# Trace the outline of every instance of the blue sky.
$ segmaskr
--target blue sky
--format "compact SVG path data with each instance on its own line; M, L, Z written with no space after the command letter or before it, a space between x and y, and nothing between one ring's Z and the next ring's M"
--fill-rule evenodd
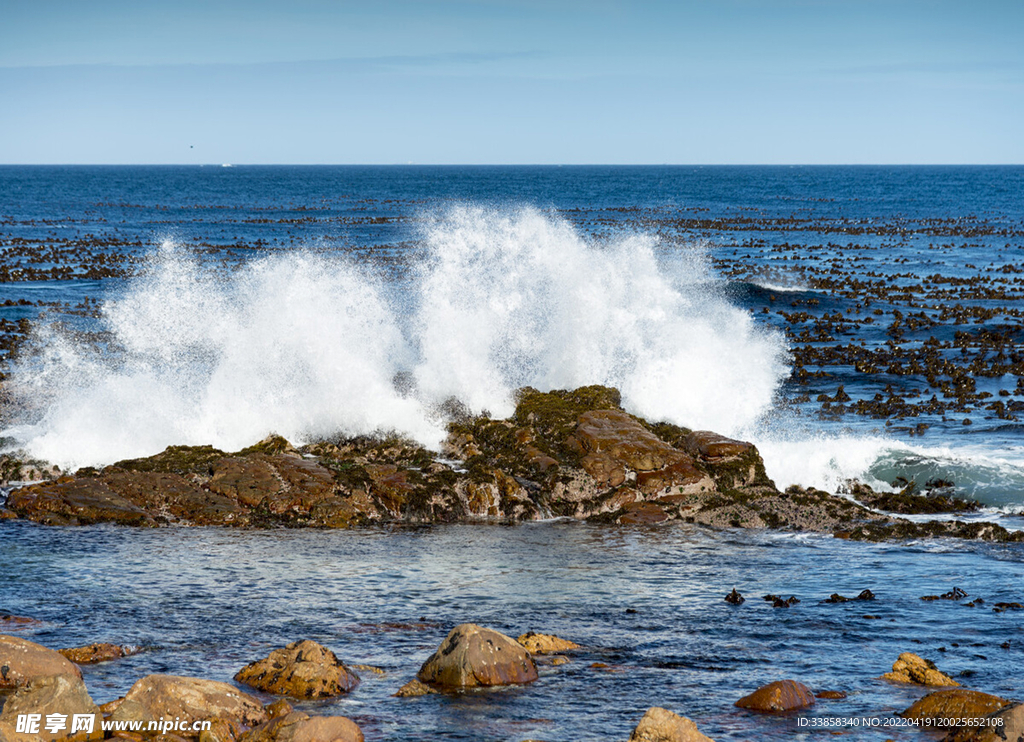
M1024 3L1019 0L711 0L704 2L619 2L615 0L333 1L0 0L0 163L813 163L1024 163Z

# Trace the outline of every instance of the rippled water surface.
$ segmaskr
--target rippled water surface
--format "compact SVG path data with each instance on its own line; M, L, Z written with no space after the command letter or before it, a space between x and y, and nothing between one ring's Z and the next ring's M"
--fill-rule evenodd
M679 524L643 529L611 529L562 521L518 526L455 526L397 530L317 531L91 527L56 529L15 521L0 523L0 609L46 621L21 635L53 648L102 641L143 645L143 654L83 669L92 695L100 703L122 695L141 675L160 672L229 680L243 665L288 642L310 637L331 647L345 662L373 664L387 670L382 678L364 671L360 687L345 699L302 705L306 711L346 714L359 722L369 740L625 740L645 709L657 704L689 716L714 740L824 739L829 733L798 728L795 716L764 718L733 708L733 701L769 681L793 677L816 689L840 689L850 694L845 701L820 701L812 716L887 716L904 708L923 693L876 680L903 650L918 652L971 688L1016 698L1024 697L1024 612L993 612L992 603L1024 601L1024 548L948 542L893 545L857 544L829 538L711 530ZM515 635L529 630L557 634L586 645L567 665L541 667L541 680L527 687L408 699L392 698L456 623L475 622ZM976 609L951 601L921 601L958 586L987 603ZM848 739L928 739L922 732L847 730ZM877 594L876 602L821 603L834 591L851 597L867 587ZM759 598L766 593L798 596L800 604L778 610ZM748 597L736 608L722 600L734 586Z

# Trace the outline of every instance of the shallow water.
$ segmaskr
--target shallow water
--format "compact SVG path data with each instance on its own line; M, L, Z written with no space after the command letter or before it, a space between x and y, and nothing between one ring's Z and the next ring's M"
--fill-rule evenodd
M388 671L383 678L363 671L360 687L343 700L301 704L304 709L354 717L370 740L624 740L646 708L659 704L693 719L715 740L821 738L824 733L798 729L796 716L765 718L733 708L732 702L765 682L793 677L816 689L841 689L849 694L845 701L821 701L808 715L889 717L924 693L877 680L902 651L918 652L969 687L1008 697L1024 698L1024 612L995 613L993 603L1023 601L1024 548L939 541L897 545L852 543L825 537L712 530L683 524L615 529L562 521L515 526L467 526L341 531L91 527L67 529L0 521L2 609L47 622L21 635L54 648L104 641L145 646L140 655L83 669L92 695L99 703L115 698L146 673L167 672L228 681L243 665L288 642L310 637L332 648L344 662L373 664ZM541 668L541 679L528 687L409 699L392 698L455 623L474 622L514 635L527 631L554 633L586 645L567 665ZM953 601L924 602L920 596L945 593L956 585L987 603L974 609ZM848 730L848 739L927 739L923 732ZM851 597L867 587L877 595L875 602L822 603L833 591ZM802 599L795 607L777 610L759 598L769 592ZM722 599L735 586L748 600L736 608Z

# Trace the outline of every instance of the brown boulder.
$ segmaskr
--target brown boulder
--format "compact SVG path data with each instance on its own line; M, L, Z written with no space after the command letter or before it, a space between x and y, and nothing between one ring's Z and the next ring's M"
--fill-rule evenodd
M462 688L529 683L537 679L538 675L536 667L529 654L523 646L504 634L472 624L461 624L452 629L437 651L426 660L417 676L420 681L445 688Z
M733 705L737 707L764 713L783 712L807 707L815 704L814 695L808 687L796 681L790 680L783 680L770 683L760 687L751 694L740 699Z
M646 712L629 738L629 742L714 742L709 738L702 734L691 720L659 707L652 707Z
M913 653L902 653L894 663L891 672L885 674L880 678L893 682L921 685L935 687L954 687L960 685L953 679L937 670L934 664Z
M975 691L958 688L949 690L942 690L930 693L917 701L899 715L905 718L924 720L947 720L965 718L978 718L986 716L1008 706L1011 702L993 695Z
M82 677L80 669L56 651L17 637L0 635L0 690L17 688L31 680L47 676L66 675L78 678Z
M273 719L254 728L240 737L238 742L363 742L364 738L358 726L348 718L335 716L331 717L316 716L312 717L305 713L294 711L285 716Z
M99 709L90 697L81 676L72 675L55 675L34 678L18 688L14 695L8 698L0 715L0 721L15 726L19 715L39 714L41 718L38 734L48 739L68 739L78 742L103 739L103 732L99 723L102 718ZM47 727L48 715L63 715L57 726ZM84 720L86 726L73 730L76 715L93 718Z
M244 726L252 726L266 721L267 715L261 703L251 696L226 683L202 679L167 675L149 675L136 682L110 717L114 721L145 721L180 718L184 721L197 721L217 718L233 721ZM148 733L151 737L156 734L155 730Z
M284 648L273 650L267 658L250 663L235 675L235 680L265 691L296 698L309 699L335 696L349 692L360 683L359 677L338 660L332 651L310 639L291 643Z
M579 645L571 641L552 635L540 634L532 632L528 632L518 637L516 641L523 646L532 654L549 654L572 650L581 648Z
M127 525L156 525L148 513L112 490L103 482L93 476L75 479L63 478L57 481L33 485L13 491L8 497L7 506L21 516L41 523L55 525L82 525L104 522L111 522Z
M96 643L89 646L60 649L59 653L76 664L92 664L109 661L134 654L137 650L132 648L108 643Z
M943 738L942 742L1024 742L1024 704L1017 703L984 717L986 722L975 727L961 727Z

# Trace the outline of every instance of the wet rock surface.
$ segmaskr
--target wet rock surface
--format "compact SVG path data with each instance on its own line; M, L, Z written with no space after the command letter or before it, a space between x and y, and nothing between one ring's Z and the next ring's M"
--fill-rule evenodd
M331 650L311 640L290 643L286 648L273 650L267 658L250 663L235 675L235 680L264 691L301 699L312 699L336 696L347 693L356 687L360 681L358 675L343 664Z
M752 693L736 701L735 706L741 708L762 713L775 713L791 711L815 705L815 697L812 691L806 686L794 680L784 680L770 683L760 687Z
M769 528L833 533L842 539L881 540L945 536L996 541L1024 540L1024 536L991 523L951 521L913 522L875 511L882 500L870 498L861 484L855 490L874 510L846 498L811 488L791 487L781 493L767 476L756 447L706 431L692 431L666 423L653 423L622 411L617 389L595 386L566 391L521 390L515 412L510 419L466 418L452 424L440 455L398 438L362 438L319 441L297 449L276 435L231 455L208 446L175 446L148 458L122 461L101 470L89 469L13 490L6 507L17 516L50 525L76 525L106 522L137 526L180 525L343 528L388 523L514 522L561 516L624 525L649 525L675 520L718 527Z
M521 644L499 632L472 624L460 624L451 630L436 652L426 660L417 675L417 679L426 684L444 689L454 690L468 688L531 683L538 679L538 672L529 652Z

